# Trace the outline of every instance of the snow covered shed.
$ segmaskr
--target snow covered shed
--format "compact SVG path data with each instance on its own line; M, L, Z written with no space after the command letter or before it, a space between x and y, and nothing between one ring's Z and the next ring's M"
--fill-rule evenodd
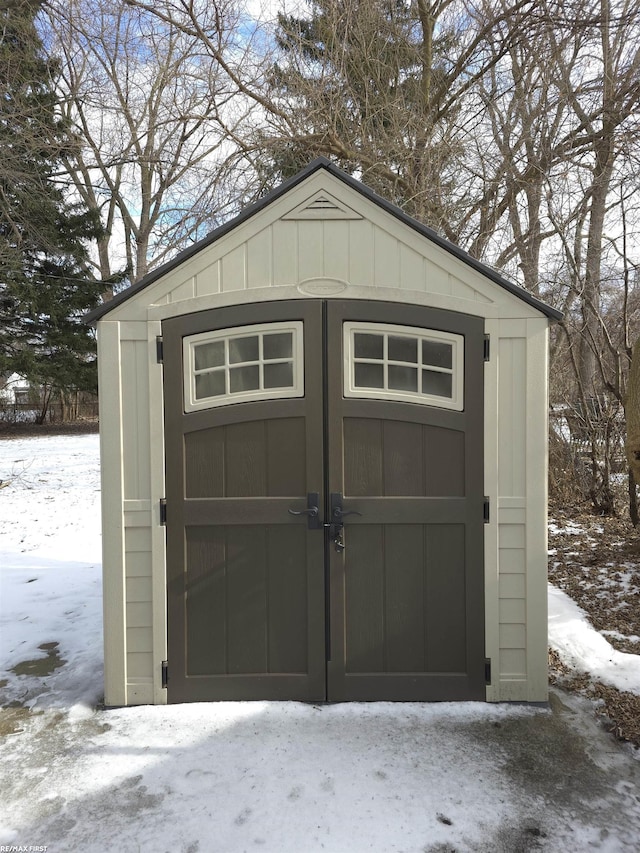
M105 701L108 706L225 699L546 701L547 691L546 531L548 326L560 314L426 228L324 159L318 159L265 198L90 315L98 330L102 472L105 665Z

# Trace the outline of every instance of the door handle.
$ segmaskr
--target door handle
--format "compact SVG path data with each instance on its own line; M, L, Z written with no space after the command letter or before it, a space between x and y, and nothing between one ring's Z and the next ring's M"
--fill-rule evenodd
M331 519L340 525L342 523L342 519L350 515L362 516L361 512L352 509L346 510L343 509L343 497L341 493L331 493L330 499L331 507Z
M296 510L289 508L288 513L294 516L301 516L306 515L308 518L308 529L313 530L321 528L321 525L319 517L319 493L307 493L307 508L302 510Z
M329 538L333 541L336 552L341 553L345 550L343 534L344 524L343 519L348 516L353 515L362 516L361 512L351 509L345 510L343 507L343 497L341 493L331 493L330 498L330 507L331 519L330 523L325 525L329 532Z
M352 515L362 516L361 512L353 510L344 511L338 508L335 508L333 513L334 517L339 518L343 518L347 516Z
M294 516L298 516L307 515L311 517L316 517L318 514L318 507L312 506L307 509L298 511L292 509L288 509L288 513Z

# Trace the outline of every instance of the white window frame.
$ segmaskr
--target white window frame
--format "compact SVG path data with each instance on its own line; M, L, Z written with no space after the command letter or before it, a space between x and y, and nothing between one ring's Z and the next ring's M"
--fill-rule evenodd
M300 397L304 396L304 354L303 325L302 321L289 321L241 326L215 330L188 336L183 339L183 371L184 411L187 413L245 402ZM290 361L293 366L293 386L281 388L263 388L239 392L230 392L223 395L196 399L196 375L223 369L226 376L226 387L229 388L229 368L259 365L261 386L263 381L263 365L268 364L286 363ZM263 356L262 334L292 332L292 359L283 359L265 360ZM225 367L207 369L195 371L195 349L199 344L225 341ZM257 360L230 364L228 354L228 340L255 336L259 336L259 356Z
M345 397L393 400L425 405L458 411L464 410L464 336L425 328L379 323L345 322L343 326L343 355L344 359L343 380L343 392ZM452 396L450 397L384 388L380 389L359 387L355 386L355 363L367 363L384 364L385 386L387 382L387 368L389 364L397 364L403 366L416 366L418 370L423 369L452 375ZM399 362L388 359L386 341L389 335L395 337L404 337L418 340L418 360L420 357L422 340L451 344L452 348L452 369L445 368L417 363ZM354 335L359 333L386 336L382 359L355 359Z

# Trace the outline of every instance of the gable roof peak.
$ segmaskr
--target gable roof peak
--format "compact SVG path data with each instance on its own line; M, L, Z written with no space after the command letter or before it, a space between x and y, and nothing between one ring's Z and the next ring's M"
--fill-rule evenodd
M109 312L149 286L154 282L233 230L308 179L319 170L325 170L335 178L444 250L525 302L531 305L552 320L562 320L563 314L501 275L498 271L474 258L462 249L406 213L400 208L380 196L363 183L341 169L324 156L318 156L300 171L266 194L260 199L245 208L237 215L214 230L210 234L178 254L172 259L151 272L139 281L86 315L85 322L94 324ZM355 211L351 211L356 219L361 216ZM353 218L342 215L337 218Z

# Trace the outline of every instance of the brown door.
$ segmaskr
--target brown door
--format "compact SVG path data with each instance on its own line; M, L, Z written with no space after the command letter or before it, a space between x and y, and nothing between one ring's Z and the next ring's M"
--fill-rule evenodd
M220 309L164 321L169 670L168 697L171 702L224 699L377 700L483 699L484 695L482 432L482 321L464 315L384 303L297 301Z
M330 660L328 664L328 694L332 700L439 700L484 699L483 420L483 322L477 318L419 307L371 303L337 302L328 304L328 341L342 342L328 347L328 493L342 493L344 512L359 512L344 518L343 542L327 548L330 562ZM377 399L344 395L345 343L344 323L355 324L353 357L362 367L365 385L388 384ZM419 333L399 334L401 329L433 330L435 334L422 339ZM425 404L416 390L422 378Z
M166 445L168 623L168 698L170 702L228 699L286 699L321 700L325 698L324 550L322 529L308 532L307 516L293 516L287 510L306 510L308 492L323 490L322 366L320 358L305 359L303 396L269 399L285 391L276 384L289 381L285 374L296 347L287 338L302 323L304 348L309 353L322 351L322 308L319 303L302 302L222 309L176 318L163 323ZM267 386L264 400L250 390L255 384Z

